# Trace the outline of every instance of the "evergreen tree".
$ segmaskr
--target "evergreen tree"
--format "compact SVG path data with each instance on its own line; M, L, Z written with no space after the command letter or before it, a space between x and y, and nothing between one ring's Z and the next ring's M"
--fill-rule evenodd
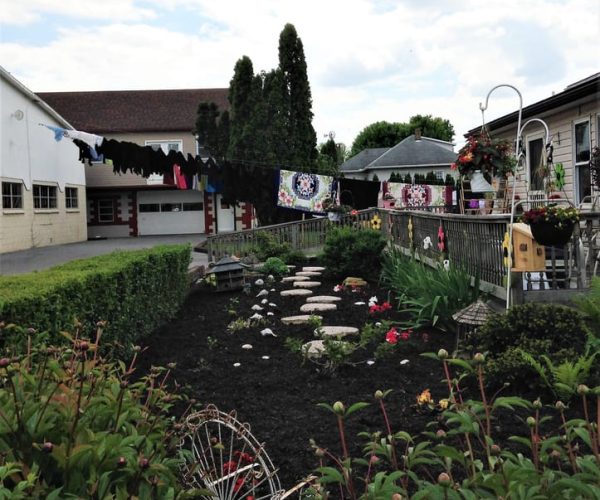
M313 114L312 109L312 99L302 41L298 36L295 27L290 24L286 24L279 37L279 69L282 75L282 84L287 93L287 101L285 111L287 118L287 135L290 145L284 158L280 158L282 162L302 168L313 165L317 157L316 144L316 134L312 125Z
M409 172L407 172L404 177L403 182L407 184L412 184L413 182L411 175Z
M227 153L228 159L239 160L245 160L253 157L253 149L255 145L252 143L252 139L251 119L254 111L253 92L254 75L252 62L249 57L244 56L237 61L234 70L234 75L230 83L229 93L230 111L230 137Z

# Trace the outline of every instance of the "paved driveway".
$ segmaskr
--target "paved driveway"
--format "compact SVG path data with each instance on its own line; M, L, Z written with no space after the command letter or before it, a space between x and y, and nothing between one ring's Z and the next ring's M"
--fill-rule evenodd
M188 235L148 236L125 238L113 238L93 240L75 243L42 247L15 252L0 254L0 274L5 275L20 274L48 268L69 261L109 253L117 249L128 250L147 248L163 244L191 243L193 247L207 238L205 234L190 234ZM192 262L189 267L199 265L208 265L207 254L192 251Z

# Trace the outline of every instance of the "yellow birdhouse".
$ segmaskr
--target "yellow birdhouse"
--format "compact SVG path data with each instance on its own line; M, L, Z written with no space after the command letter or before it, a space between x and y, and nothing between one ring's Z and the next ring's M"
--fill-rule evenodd
M515 223L513 226L513 266L512 271L520 272L531 271L544 271L546 266L545 259L545 247L537 243L533 237L529 225L522 223Z

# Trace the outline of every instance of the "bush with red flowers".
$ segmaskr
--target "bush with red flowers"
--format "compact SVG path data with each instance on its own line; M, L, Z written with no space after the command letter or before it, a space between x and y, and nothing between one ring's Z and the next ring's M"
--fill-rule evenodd
M506 177L509 173L513 173L516 166L516 160L513 155L511 143L505 140L493 140L485 134L475 135L469 137L466 144L459 150L456 162L450 167L454 170L458 170L461 175L468 175L476 171L481 171L485 176L490 178L494 176Z

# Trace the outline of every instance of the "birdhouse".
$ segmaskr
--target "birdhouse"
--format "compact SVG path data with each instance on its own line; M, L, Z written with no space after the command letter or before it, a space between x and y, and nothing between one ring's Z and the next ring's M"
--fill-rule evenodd
M529 225L522 223L515 223L513 226L513 266L512 271L520 272L537 271L544 271L546 267L545 256L545 250L544 246L537 243L532 235Z
M478 300L454 314L452 317L457 324L456 349L458 353L460 342L471 335L476 332L478 328L486 322L488 318L493 312L492 308L486 303L479 299Z
M245 283L245 271L247 267L246 265L241 263L239 260L232 257L224 257L216 263L214 267L207 273L209 279L208 281L213 283L216 287L216 291L228 291L242 289Z

